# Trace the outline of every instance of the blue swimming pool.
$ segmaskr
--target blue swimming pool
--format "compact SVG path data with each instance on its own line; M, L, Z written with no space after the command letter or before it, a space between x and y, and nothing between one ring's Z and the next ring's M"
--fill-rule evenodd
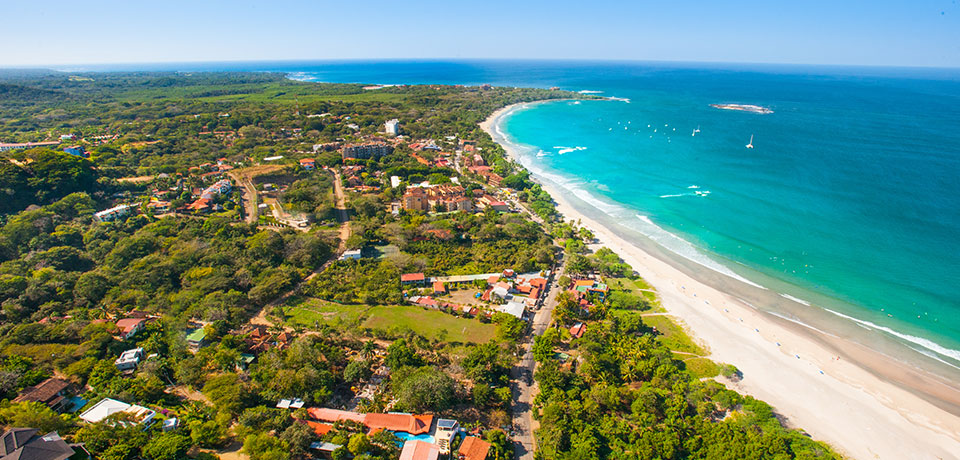
M394 434L398 437L404 442L411 440L417 440L432 443L436 442L434 436L427 434L413 435L407 432L395 431Z

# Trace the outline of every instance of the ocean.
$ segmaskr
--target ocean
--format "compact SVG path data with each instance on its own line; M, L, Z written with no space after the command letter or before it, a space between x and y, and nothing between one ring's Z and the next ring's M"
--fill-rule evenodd
M808 305L835 313L836 321L854 322L867 333L882 335L953 367L960 365L960 70L620 62L491 61L346 61L159 65L149 70L216 70L281 71L298 80L387 84L483 84L548 87L588 92L617 100L544 102L515 110L496 126L504 139L521 151L521 162L539 177L559 185L586 206L578 210L638 232L676 254L708 268L768 288ZM772 109L773 113L761 114L716 109L709 104L754 104Z

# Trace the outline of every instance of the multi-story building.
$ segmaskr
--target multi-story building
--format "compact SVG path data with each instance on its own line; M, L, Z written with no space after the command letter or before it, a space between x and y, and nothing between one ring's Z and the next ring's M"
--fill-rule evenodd
M95 213L94 218L100 222L107 222L115 220L120 217L130 214L132 207L129 205L123 204Z
M393 152L394 148L392 145L380 142L373 142L375 143L355 144L349 144L343 147L342 152L342 159L368 159L372 158L376 159Z
M398 136L400 133L400 124L398 119L393 119L385 122L385 131L387 135L392 136Z

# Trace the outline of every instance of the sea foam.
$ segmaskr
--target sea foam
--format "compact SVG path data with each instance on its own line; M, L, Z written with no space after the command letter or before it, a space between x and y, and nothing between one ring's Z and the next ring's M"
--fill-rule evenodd
M824 310L838 316L852 321L861 326L871 330L881 331L903 340L914 344L943 356L956 360L960 363L960 350L950 349L928 339L899 332L895 330L885 326L878 325L869 321L863 320L825 308Z

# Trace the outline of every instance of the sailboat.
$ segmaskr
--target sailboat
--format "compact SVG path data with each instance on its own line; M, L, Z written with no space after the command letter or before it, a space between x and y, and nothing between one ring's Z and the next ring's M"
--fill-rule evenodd
M751 137L749 142L745 147L749 149L753 149L754 147L752 143L753 141L753 137L754 137L751 133Z

